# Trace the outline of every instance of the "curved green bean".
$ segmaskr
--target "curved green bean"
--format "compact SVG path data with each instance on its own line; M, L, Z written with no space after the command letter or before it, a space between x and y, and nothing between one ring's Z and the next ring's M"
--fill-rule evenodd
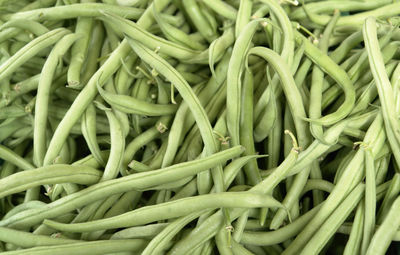
M328 56L324 54L303 36L297 32L296 35L296 42L301 45L304 45L306 55L325 72L329 75L341 86L344 91L345 95L345 100L339 108L335 112L318 119L313 119L309 121L322 125L331 125L339 121L347 116L351 111L354 106L355 102L355 90L351 81L346 72L331 60Z

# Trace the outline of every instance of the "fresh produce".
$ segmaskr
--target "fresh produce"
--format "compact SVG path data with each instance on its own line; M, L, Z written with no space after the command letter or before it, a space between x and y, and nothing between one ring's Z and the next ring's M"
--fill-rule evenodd
M20 1L0 0L0 184L0 254L110 254L227 255L398 254L400 237L400 66L398 49L400 45L400 2L388 0L366 1L329 0L325 1L259 0L102 0L52 0Z

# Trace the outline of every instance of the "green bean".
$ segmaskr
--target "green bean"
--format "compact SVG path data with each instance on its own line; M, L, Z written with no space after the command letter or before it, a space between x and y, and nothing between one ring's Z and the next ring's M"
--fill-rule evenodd
M350 227L351 229L353 224L345 223L338 229L338 233L345 234L349 234L350 232ZM397 230L392 240L393 241L398 241L400 238L400 231ZM375 229L379 228L379 224L378 226L377 224Z
M362 89L359 89L358 94L359 94L358 99L354 108L352 112L352 114L359 112L366 109L369 105L375 99L378 94L378 93L377 89L375 85L375 81L373 79L369 81L368 85ZM386 72L390 75L394 72L395 64L396 63L391 63L387 65L386 66ZM372 74L370 73L371 74L371 78L372 78Z
M40 201L28 201L28 202L18 205L14 207L4 215L4 219L8 218L13 215L17 213L28 209L41 207L45 205L45 203Z
M323 176L320 168L320 164L318 161L314 161L311 167L310 175L311 179L313 179L316 181L322 181ZM311 193L313 193L313 204L315 205L319 204L324 200L322 192L318 190L315 190Z
M4 146L0 145L0 158L11 163L19 168L24 169L22 170L27 170L35 168L32 164L24 159L24 158L17 154L15 152Z
M266 5L260 5L262 6L258 8L253 14L251 18L255 19L263 17L267 14L268 14L269 10L269 7Z
M307 148L304 152L300 153L298 163L290 171L289 175L295 174L301 171L306 166L312 163L313 160L317 159L325 153L331 146L321 143L316 140ZM348 123L347 121L343 121L333 126L325 132L325 138L324 136L325 141L329 141L331 144L336 142L340 134L344 129Z
M243 233L249 216L249 210L248 210L242 214L238 219L234 228L234 232L232 237L234 241L235 241L239 242L242 238ZM263 222L260 222L260 225L264 225ZM262 212L260 216L261 217L263 217Z
M20 30L16 28L7 28L9 29L5 29L5 30L0 32L1 37L0 42L3 43L7 41L9 39L16 37L20 32Z
M169 40L182 45L190 48L194 50L204 50L205 46L197 41L191 40L189 36L185 33L179 29L171 25L164 20L161 15L160 16L156 10L156 4L154 4L154 16L157 21L157 23L160 27L163 32L163 33Z
M36 235L29 233L11 229L2 227L0 227L0 240L7 243L11 243L20 247L24 248L28 248L42 246L60 245L64 244L77 243L81 241L61 238L55 238L43 235Z
M29 22L25 22L27 21L22 19L20 20L16 19L18 20L11 20L7 22L0 26L0 30L3 30L7 28L16 27L22 29L27 30L34 34L34 35L39 36L48 32L50 30L43 25L39 23L34 21Z
M212 26L201 11L196 1L192 0L188 0L188 1L181 2L184 9L189 16L189 18L200 33L207 41L212 42L217 36L216 32L213 28Z
M267 165L268 168L272 168L277 166L279 162L279 153L281 146L280 139L281 141L282 125L283 127L282 122L283 122L281 118L277 118L274 126L270 132L268 141L267 142L267 151L269 154ZM281 103L277 100L276 105L277 116L280 116L282 109Z
M399 183L399 174L396 173L393 177L391 181L390 186L387 193L385 195L384 199L380 208L378 212L377 219L377 224L381 224L386 216L387 212L389 211L390 207L400 191L399 188L400 188Z
M153 49L159 49L160 53L163 53L181 59L187 59L194 56L199 53L199 52L172 42L168 41L164 39L153 35L141 28L136 23L123 18L117 15L111 13L105 12L102 18L116 27L120 31L128 36L133 39L142 41L142 43L145 43L147 47L151 47Z
M217 193L197 196L192 198L185 198L157 205L145 207L118 216L86 223L68 224L59 223L45 219L44 224L59 230L73 232L80 232L93 231L112 228L127 227L149 223L155 221L187 215L200 210L223 207L237 207L238 202L242 208L265 207L281 207L280 203L271 197L255 193L243 192L236 192L231 194L227 193Z
M233 49L231 58L227 72L227 100L226 104L227 110L227 125L230 136L232 141L232 145L236 146L236 145L240 144L239 126L240 126L241 91L242 87L240 78L244 67L244 60L249 47L253 36L259 23L258 19L249 23L243 28L243 32L239 35Z
M235 31L236 39L240 34L240 33L246 25L250 20L252 5L253 5L252 1L242 0L240 1L240 5L236 17Z
M134 160L132 160L128 165L129 168L136 172L142 172L154 170L152 168L145 164L141 162Z
M158 234L170 224L168 223L160 223L156 224L151 224L144 226L133 227L122 230L115 233L111 236L110 240L117 239L122 239L143 238L149 238L151 239Z
M154 104L148 103L144 101L136 99L132 97L123 95L118 95L110 93L98 86L98 90L101 95L105 100L109 104L116 109L123 112L131 114L137 114L151 116L169 115L175 112L178 106L170 104L171 105L165 104L166 105L160 104Z
M362 240L362 233L364 217L364 211L365 213L364 207L364 203L361 201L356 211L356 213L354 217L354 223L351 229L350 236L343 253L347 255L349 254L358 253L360 249Z
M382 54L384 61L385 64L392 59L396 51L397 46L395 42L389 42L390 36L392 34L391 31L389 33L382 37L379 41L379 45L382 49ZM348 71L351 77L352 81L354 81L358 80L361 75L362 75L364 70L368 67L366 60L368 57L367 51L364 51L363 53L351 69ZM360 84L356 84L354 85L358 85Z
M356 26L361 26L364 22L366 18L370 17L374 17L382 19L393 16L399 13L399 9L400 5L397 3L391 3L393 4L386 5L371 11L362 12L352 15L345 17L341 17L336 25L341 26L349 26L347 25ZM329 16L321 15L319 15L317 20L314 20L320 25L324 25L328 23L330 18Z
M166 12L162 14L163 18L170 24L177 27L181 27L185 23L185 19L182 13L179 12L175 14L171 13L171 11L173 12L175 11L171 8L177 8L173 6L169 6L169 8L166 8Z
M215 240L216 244L219 254L224 255L233 255L232 246L230 243L232 241L228 240L228 235L226 230L224 229L220 229L216 235Z
M81 127L82 133L91 152L94 157L100 165L105 165L105 163L104 159L101 154L101 151L98 144L96 136L96 111L94 106L92 103L87 109L82 117Z
M202 0L203 3L220 15L226 18L231 20L235 20L237 15L237 10L233 7L227 3L223 2L225 1L217 0L212 1L210 0Z
M334 234L336 230L345 220L361 199L363 195L363 189L365 189L364 184L359 184L343 201L338 207L326 221L319 229L309 241L302 250L300 254L319 254L325 243L329 241L330 237ZM285 255L285 252L281 253Z
M268 102L266 106L264 111L260 113L261 116L256 119L256 125L254 129L254 139L257 143L265 139L270 133L273 129L276 124L278 116L278 112L277 107L278 102L276 102L276 98L275 98L272 86L268 86L266 90L266 94L268 94L267 99L268 97Z
M118 201L121 196L121 194L116 194L109 197L103 201L100 202L102 202L100 206L94 206L92 207L96 207L96 211L86 220L94 221L95 220L104 218L105 214L106 211L111 208L113 204L117 201ZM81 239L86 240L91 240L89 241L97 240L103 235L105 231L96 231L94 232L90 232L84 233L81 235ZM73 223L75 222L70 222Z
M254 54L263 58L269 62L273 66L275 70L279 75L281 79L284 92L288 100L289 105L291 112L294 117L294 121L299 138L298 137L300 146L307 146L309 142L308 134L307 125L304 120L306 115L300 94L289 71L289 67L285 63L281 57L273 51L266 48L258 47L253 47L248 53L248 55Z
M5 62L0 65L0 70L1 72L0 79L3 79L11 74L26 61L34 56L42 50L55 43L62 37L68 33L68 30L63 28L59 28L48 32L36 38L27 44L11 57L6 60Z
M373 73L374 79L375 80L382 107L382 113L385 125L385 129L387 133L390 145L397 162L399 162L400 159L398 139L399 126L395 120L394 122L396 111L392 88L390 85L390 82L387 76L381 72L385 72L382 56L379 52L379 47L377 39L376 30L375 20L372 18L368 18L365 22L363 29L363 34L365 42L372 73Z
M241 243L246 244L261 245L266 246L280 243L292 237L296 236L304 227L315 215L320 207L321 206L317 206L301 216L291 223L283 227L273 231L267 232L261 232L245 231L242 236Z
M152 240L142 253L144 255L153 254L158 251L159 252L165 249L166 243L172 239L184 226L204 213L210 210L205 210L201 211L195 212L185 217L182 217L176 220L171 223L166 227L155 237Z
M2 110L0 114L0 119L15 118L21 117L26 115L27 114L22 107L14 105L13 105L6 107L2 108Z
M337 183L345 168L350 162L356 153L356 151L354 150L352 151L351 151L345 156L341 156L343 157L339 164L338 163L337 169L333 182L335 184Z
M83 3L79 4L75 4L60 6L45 8L41 8L19 12L14 14L8 15L7 19L15 20L16 19L34 20L35 21L52 20L69 19L79 17L93 17L100 16L102 11L108 11L113 13L117 13L120 15L128 18L137 19L142 15L144 10L136 8L126 7L96 3Z
M94 73L95 73L98 68L98 58L100 57L101 47L103 43L104 35L104 30L102 24L99 22L95 22L93 26L93 29L90 42L89 41L88 51L86 57L86 63L84 71L81 78L82 80L80 84L86 84ZM80 87L79 85L78 88Z
M81 36L72 47L71 52L71 61L68 69L67 78L69 86L79 86L81 81L81 69L83 65L85 58L86 60L93 24L94 22L92 18L79 17L76 24L75 33L76 34ZM96 2L93 0L84 0L81 4L87 3Z
M215 245L213 241L209 240L211 241L209 241L201 247L203 247L203 248L200 255L211 255L213 251L214 245Z
M375 223L376 203L376 186L375 179L376 173L374 164L374 160L371 152L368 148L364 149L365 167L366 174L365 175L366 182L365 191L365 213L364 220L363 239L361 249L361 254L365 254L372 235L373 235Z
M390 161L390 156L378 157L380 155L377 155L377 158L379 158L376 168L377 170L376 180L376 184L379 185L383 183L386 178L387 173L389 169L388 170L389 159ZM388 148L388 144L387 143L385 147Z
M42 166L45 153L46 141L45 133L48 113L47 109L48 105L50 88L57 65L60 58L62 57L72 44L79 37L75 34L71 34L65 36L58 42L49 55L43 67L42 72L45 73L40 76L37 93L37 99L35 104L34 137L34 159L37 166Z
M171 201L174 200L185 197L187 197L195 195L197 192L197 179L195 178L192 180L183 187L178 191L176 191L175 195L170 199Z
M115 114L109 109L101 105L101 109L105 110L108 119L110 124L111 148L108 160L104 170L104 173L101 179L103 181L113 179L117 176L119 171L122 166L123 153L125 148L125 141L123 133L120 122L117 118ZM97 103L98 108L100 103Z
M142 4L143 0L118 0L116 1L119 5L124 6L137 6Z
M152 127L141 134L134 139L127 145L124 153L123 166L127 165L128 164L130 160L132 160L135 154L141 147L145 145L149 142L155 139L161 135L160 131L156 128L158 127Z
M304 36L300 35L300 33L296 33L296 43L304 45L306 54L312 61L318 65L321 70L325 72L329 75L341 86L344 91L345 95L345 100L343 103L335 113L332 113L316 120L310 120L314 123L325 125L331 125L342 119L348 115L352 109L354 105L355 101L355 91L349 78L347 74L332 61L329 57L324 54L309 42Z
M317 2L307 3L307 9L313 12L320 13L329 13L335 9L339 9L341 11L366 10L368 10L376 8L382 5L390 3L390 1L382 0L383 1L371 2L346 1L345 2L332 0L326 3ZM301 19L307 17L303 9L299 8L291 13L290 17L294 19Z
M280 53L282 50L282 41L284 38L280 29L276 28L279 21L277 21L277 18L274 13L272 13L270 14L271 18L271 21L272 27L274 23L275 25L276 26L272 28L270 34L272 31L271 38L272 36L272 40L270 40L272 44L272 50L278 53ZM267 34L268 32L268 28L264 28Z
M91 167L97 169L95 168L100 168L101 166L96 160L92 154L91 154L87 156L86 157L76 161L71 164L72 165L83 165ZM101 156L105 158L108 157L109 153L108 149L103 151L100 151Z
M118 201L105 213L104 218L105 218L113 216L118 215L127 211L131 210L131 209L136 207L139 202L139 200L141 197L142 193L137 191L129 191L122 195Z
M14 85L10 91L4 96L4 99L0 101L0 106L3 107L11 103L20 96L33 90L37 89L38 83L38 82L40 75L36 75L31 77L24 81L22 81Z
M366 254L370 255L371 254L385 254L396 231L400 224L400 222L396 214L399 209L400 203L400 199L397 198L393 203L384 220L378 229L373 236L367 250Z
M144 162L146 165L147 163L149 167L153 169L157 169L162 167L162 163L163 157L166 151L167 144L165 141L165 137L164 139L161 146L157 151L154 156L150 159Z
M309 111L309 117L312 119L316 119L321 117L322 90L323 80L324 75L322 71L318 66L314 66L312 73L312 85L310 91L310 98L314 99L310 100ZM328 47L329 39L333 31L335 25L338 19L340 14L339 12L335 12L333 17L325 29L324 34L323 32L322 38L318 45L322 52L325 53L328 51ZM311 123L310 126L310 130L314 137L320 140L324 143L327 142L323 140L323 130L322 126L317 124Z
M53 165L51 166L43 167L16 173L0 180L1 185L0 196L2 197L28 189L37 186L45 184L50 184L67 182L71 182L81 184L93 184L98 182L101 175L99 171L88 167L82 166L58 165ZM27 179L31 180L28 182L24 181Z
M333 189L334 188L334 184L324 180L315 179L312 179L308 180L302 192L302 195L311 190L317 189L320 190L325 191L330 193Z
M88 242L81 242L70 244L64 244L49 246L44 246L21 250L4 252L4 254L9 255L26 254L28 253L34 255L46 255L55 254L59 255L70 254L100 254L133 251L139 251L143 249L146 245L147 241L140 239L134 239L130 240L107 240Z
M250 70L246 68L244 78L243 84L244 84L243 90L242 107L241 111L240 130L240 142L246 149L245 155L250 155L255 154L254 141L253 136L253 111L252 107L253 99L253 75ZM258 168L257 162L255 159L246 164L244 168L247 177L250 184L255 185L261 181L261 177L259 173Z
M355 89L358 89L362 80L359 80L359 78L363 73L363 72L368 66L367 60L368 56L365 50L360 56L357 61L348 72L350 77L352 81L356 82L354 85ZM397 47L394 43L390 43L386 45L391 37L391 33L389 33L380 39L380 44L383 48L383 54L385 63L390 60L395 52ZM325 92L327 100L324 100L323 105L324 108L333 101L332 100L338 95L339 90L338 86L334 86ZM344 66L344 62L343 64L340 66ZM367 75L363 77L368 77Z
M9 120L3 122L4 126L1 127L0 138L0 140L1 142L8 138L10 138L16 131L21 130L25 127L26 127L25 124L21 122L21 118L14 118L10 119L7 119Z
M271 12L275 15L279 22L285 38L283 43L281 55L284 60L285 60L287 65L291 67L293 59L294 43L294 36L291 24L290 23L289 19L280 5L274 1L268 0L261 0L261 2L265 4L269 7Z
M252 107L253 99L253 75L250 70L246 67L245 74L243 84L244 84L243 93L241 114L240 127L240 142L245 146L246 150L246 155L256 154L255 153L253 134L253 105ZM261 177L259 172L257 162L255 158L245 165L244 169L247 177L250 183L255 185L261 181ZM262 219L266 213L265 209L262 209ZM245 218L244 222L248 221L246 214L244 217ZM239 235L240 231L236 231L235 236Z

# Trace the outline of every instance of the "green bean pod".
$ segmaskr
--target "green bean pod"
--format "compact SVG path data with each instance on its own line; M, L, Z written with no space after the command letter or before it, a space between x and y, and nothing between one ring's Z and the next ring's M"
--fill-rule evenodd
M385 254L396 232L396 231L400 224L400 219L396 216L400 206L400 200L398 197L393 203L387 215L382 223L378 229L373 236L369 245L366 253L367 255L378 254Z
M74 34L70 34L63 37L55 46L49 55L43 67L42 71L42 75L40 76L37 93L35 107L34 134L34 159L37 166L43 166L43 159L45 155L46 143L46 135L45 137L47 122L49 97L50 91L50 87L52 83L53 77L59 61L70 47L79 37L78 35Z
M0 192L0 197L1 197L20 192L33 187L46 184L52 184L70 182L80 184L94 184L98 182L99 178L102 174L101 172L92 168L84 166L79 166L63 165L53 165L20 172L14 174L0 180L1 187Z
M355 91L353 86L347 74L328 57L319 50L314 46L303 36L296 32L296 43L305 45L305 52L308 57L319 66L322 70L328 74L341 86L344 91L345 95L345 100L338 110L334 113L332 113L321 118L316 120L314 119L309 121L323 125L331 125L346 117L351 111L354 105L355 101Z
M69 224L58 223L50 220L45 220L44 224L56 229L63 231L74 232L83 232L124 227L130 227L149 223L155 221L183 216L206 209L220 208L221 207L228 208L237 207L238 203L243 208L266 207L281 207L280 203L270 196L262 195L256 193L242 192L236 192L234 193L218 193L203 195L176 200L156 205L145 207L113 217L96 221L83 223Z
M3 254L10 255L30 254L35 255L50 255L55 254L59 255L76 254L98 254L111 253L124 252L139 251L143 249L146 245L147 241L140 239L132 239L130 240L105 240L89 242L79 242L71 244L62 244L50 246L44 246L20 250L3 252L5 253Z

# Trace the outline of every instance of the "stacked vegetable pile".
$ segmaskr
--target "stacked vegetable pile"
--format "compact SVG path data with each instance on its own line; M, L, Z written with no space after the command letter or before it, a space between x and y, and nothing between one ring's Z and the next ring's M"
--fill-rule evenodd
M0 159L0 251L4 254L198 254L258 254L383 254L396 251L396 241L400 239L400 124L399 120L400 104L399 19L400 3L390 0L368 1L316 1L234 0L104 0L102 4L92 0L52 0L22 1L2 0L0 34Z

